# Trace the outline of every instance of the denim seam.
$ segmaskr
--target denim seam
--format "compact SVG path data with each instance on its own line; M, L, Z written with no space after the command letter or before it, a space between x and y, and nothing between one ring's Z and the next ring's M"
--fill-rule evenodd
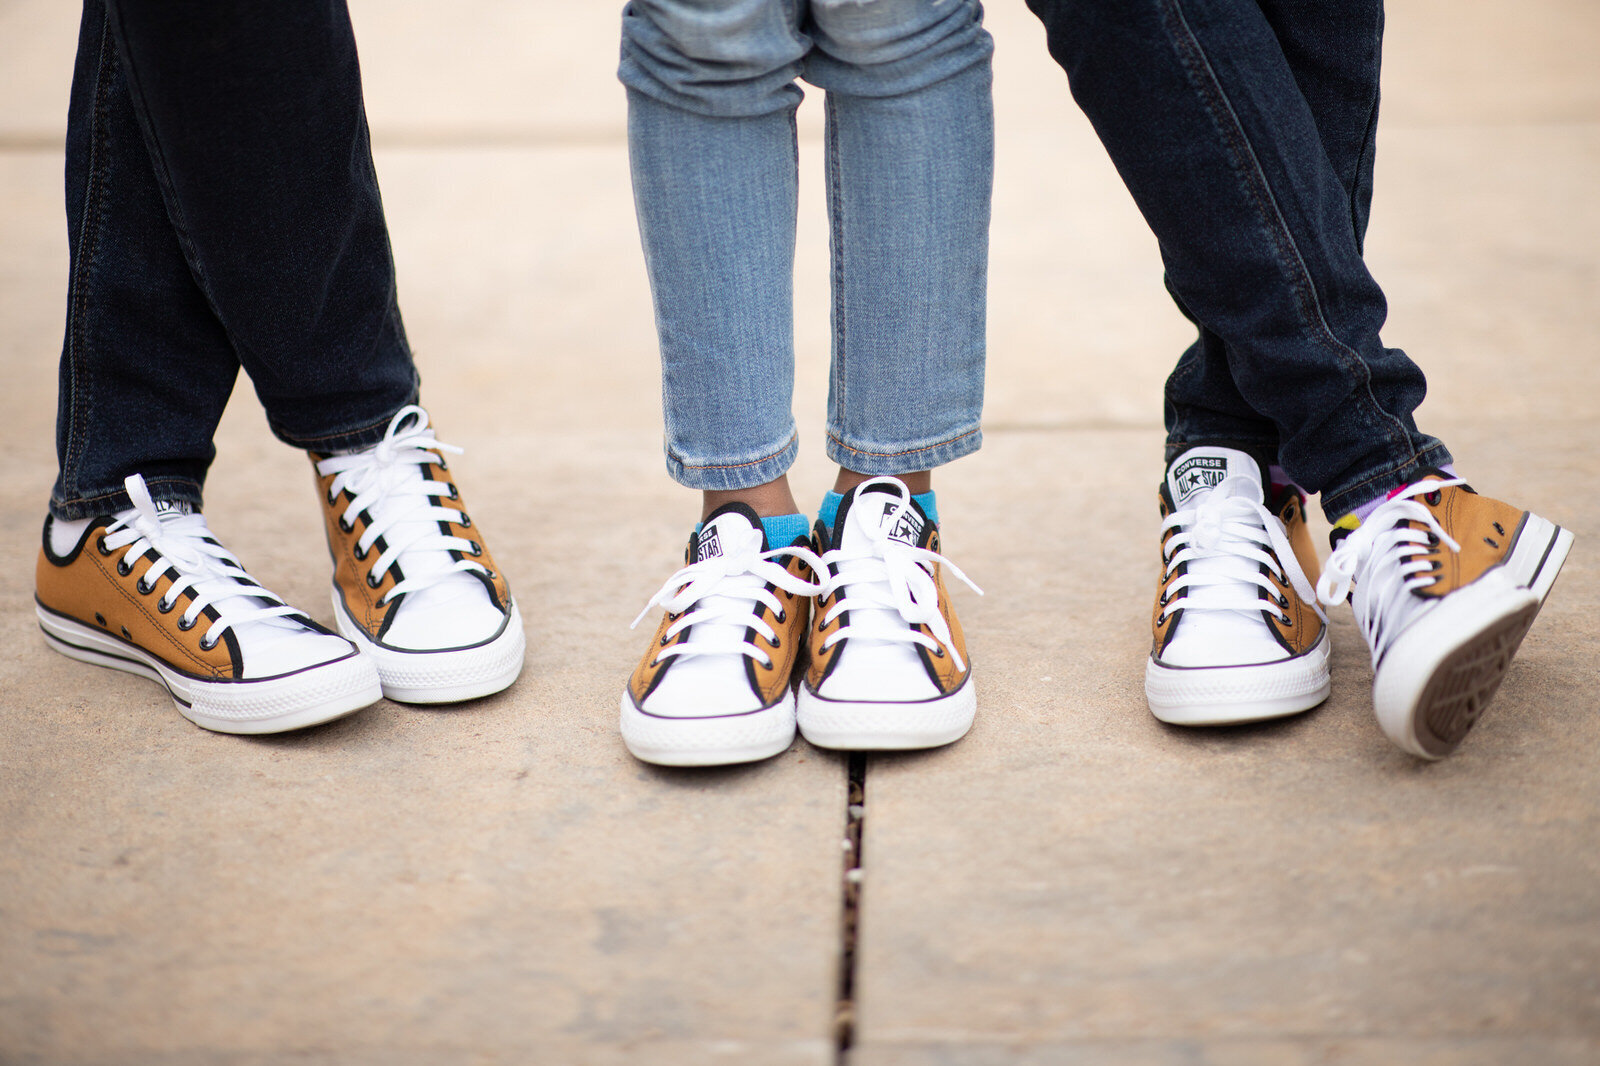
M688 470L730 470L756 466L776 460L798 443L798 433L790 435L783 445L773 452L750 461L734 463L717 463L701 464L689 462L679 455L669 446L666 451L672 461Z
M67 362L70 376L66 454L62 458L62 482L68 496L77 496L77 470L87 443L83 427L87 419L88 400L84 395L88 388L80 371L80 356L87 341L88 295L102 232L104 175L101 170L105 158L104 141L108 136L109 123L106 119L114 59L107 11L102 24L101 53L97 71L91 118L90 153L83 219L80 223L77 269L74 273L71 306L72 319L67 336Z
M842 168L839 158L839 140L837 114L833 96L828 93L825 97L825 152L827 165L830 233L830 278L832 285L833 344L832 365L834 376L831 418L843 426L848 403L846 380L846 343L845 242L844 196L842 186Z
M877 458L894 458L947 448L951 445L981 433L981 426L976 426L969 430L928 445L888 452L877 452L855 447L847 443L836 433L829 431L827 435L828 440L842 450L859 455Z
M1234 157L1236 167L1246 179L1245 190L1258 209L1260 219L1279 255L1279 266L1289 274L1289 282L1297 298L1302 325L1315 343L1331 352L1348 369L1353 369L1372 410L1392 426L1406 443L1406 462L1418 462L1415 445L1401 421L1383 408L1371 391L1371 373L1365 362L1333 333L1322 312L1309 271L1275 199L1243 127L1182 9L1182 0L1162 0L1170 29L1184 66Z

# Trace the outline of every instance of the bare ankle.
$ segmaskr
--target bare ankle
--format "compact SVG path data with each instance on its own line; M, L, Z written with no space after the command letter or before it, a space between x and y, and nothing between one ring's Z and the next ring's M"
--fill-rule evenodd
M849 470L840 466L832 491L841 494L847 493L861 483L879 475L867 474ZM931 480L931 471L924 470L895 476L904 483L913 495L921 495L932 491Z
M719 508L729 503L738 502L747 505L760 517L770 517L799 513L799 508L790 488L786 475L767 483L749 488L730 490L707 490L702 493L702 521Z

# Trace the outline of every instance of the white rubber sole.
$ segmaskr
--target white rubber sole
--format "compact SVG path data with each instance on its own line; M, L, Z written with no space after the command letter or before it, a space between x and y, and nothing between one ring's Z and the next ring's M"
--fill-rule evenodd
M206 681L181 673L146 651L103 632L36 606L36 614L48 645L69 658L146 677L165 686L180 713L196 725L212 731L235 734L271 734L324 723L368 707L383 697L375 666L353 649L348 656L279 677L236 681Z
M1306 712L1326 700L1331 690L1330 667L1331 641L1326 627L1315 645L1301 656L1275 662L1237 666L1203 667L1170 667L1148 659L1144 689L1152 715L1165 723L1180 725L1231 725L1279 718Z
M780 754L791 746L795 733L795 702L793 692L786 690L780 702L771 707L747 713L708 717L672 717L649 714L636 706L630 692L623 691L620 709L620 733L629 752L642 761L665 766L716 766L758 761Z
M971 729L976 713L976 692L970 674L959 689L945 696L916 702L858 702L831 700L814 693L806 683L800 686L796 724L806 740L817 747L839 750L913 750L943 746L959 740Z
M451 703L484 697L507 689L519 676L524 664L526 644L522 619L513 598L504 628L491 640L474 646L436 651L405 651L384 647L374 642L348 615L336 589L332 597L338 631L374 663L385 697L397 702L417 704Z
M1395 639L1377 669L1374 680L1374 710L1385 735L1404 751L1424 759L1439 759L1453 753L1476 723L1500 685L1515 654L1548 595L1572 546L1572 533L1530 513L1506 562L1446 599Z

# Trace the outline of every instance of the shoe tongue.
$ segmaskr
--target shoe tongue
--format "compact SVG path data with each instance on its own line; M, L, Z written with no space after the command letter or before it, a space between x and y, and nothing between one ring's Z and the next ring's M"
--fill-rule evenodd
M1255 481L1260 487L1265 484L1261 467L1248 453L1235 449L1217 446L1200 446L1188 450L1170 465L1167 475L1167 487L1175 507L1182 508L1199 494L1215 487L1230 476L1240 476Z
M716 512L703 523L695 539L692 562L697 562L713 557L721 556L737 550L748 541L752 528L760 533L762 538L759 550L766 550L765 533L759 519L752 510L742 504L730 504Z
M156 514L163 522L179 517L191 515L193 511L192 505L186 501L164 500L153 501Z
M859 523L869 534L887 530L888 539L914 547L920 546L926 526L926 519L914 502L907 502L902 511L900 495L888 486L872 486L859 493L852 503L849 517L852 524Z

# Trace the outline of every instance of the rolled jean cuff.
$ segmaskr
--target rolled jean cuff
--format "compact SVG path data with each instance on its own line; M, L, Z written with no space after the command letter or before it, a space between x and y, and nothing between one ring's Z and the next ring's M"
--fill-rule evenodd
M897 446L845 441L833 432L828 433L825 451L831 460L856 473L875 475L898 475L936 468L979 450L982 443L981 425L975 424L932 442Z
M1323 510L1330 522L1335 522L1361 505L1385 496L1390 492L1411 482L1421 470L1443 466L1454 461L1445 444L1436 441L1413 455L1390 463L1375 470L1357 471L1324 488L1320 498Z
M132 500L122 485L66 499L52 498L49 507L50 513L58 519L65 521L81 520L120 512L133 508ZM149 476L144 479L153 500L160 502L179 502L188 504L198 512L202 507L202 486L196 479L179 476Z
M400 410L409 405L418 403L418 398L414 390L412 395L378 417L364 417L356 425L337 428L325 433L307 435L294 433L269 416L268 421L271 430L277 438L292 447L322 454L356 450L374 445L383 439L391 421Z
M798 453L798 435L793 434L778 448L752 459L717 462L695 462L675 454L669 445L663 448L668 473L676 482L688 488L704 491L733 491L747 489L773 481L784 475L793 464Z

